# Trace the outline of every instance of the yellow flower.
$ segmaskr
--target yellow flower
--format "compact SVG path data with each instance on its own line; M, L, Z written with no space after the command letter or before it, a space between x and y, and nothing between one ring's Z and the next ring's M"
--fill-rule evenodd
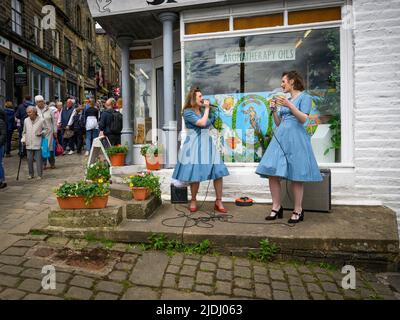
M98 183L102 184L104 181L101 177L98 181Z

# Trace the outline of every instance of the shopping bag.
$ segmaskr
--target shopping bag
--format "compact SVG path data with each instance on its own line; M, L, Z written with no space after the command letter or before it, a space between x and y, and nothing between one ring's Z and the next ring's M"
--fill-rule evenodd
M55 155L58 156L62 155L64 152L64 150L62 146L59 142L58 139L53 140L56 142L56 146L54 150L55 150Z
M49 146L48 139L44 137L42 137L41 148L42 157L43 159L47 159L50 158L50 151Z

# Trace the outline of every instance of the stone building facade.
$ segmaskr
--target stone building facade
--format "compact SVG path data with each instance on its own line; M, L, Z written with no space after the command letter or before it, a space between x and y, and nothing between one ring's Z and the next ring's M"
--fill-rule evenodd
M74 97L81 101L87 97L96 97L96 39L95 24L85 0L56 0L52 1L38 0L29 1L15 0L3 0L0 4L0 105L6 100L12 100L15 105L20 104L25 96L43 95L47 101L64 100L70 97ZM51 21L55 21L55 26L51 25Z

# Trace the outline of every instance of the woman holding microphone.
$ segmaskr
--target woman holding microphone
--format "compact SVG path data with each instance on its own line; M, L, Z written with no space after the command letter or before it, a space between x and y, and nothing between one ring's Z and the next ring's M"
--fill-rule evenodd
M230 175L214 145L212 139L209 134L209 127L214 124L215 118L210 111L210 101L203 101L203 97L199 88L193 88L187 96L184 107L183 114L185 125L188 130L188 135L181 149L178 157L178 161L173 174L174 179L190 184L192 197L189 210L193 213L198 211L196 199L201 182L210 180L214 180L214 185L216 194L215 211L226 214L227 212L222 203L223 177Z
M297 71L283 72L281 86L284 93L290 93L291 99L281 96L276 97L271 103L274 121L277 127L273 138L256 171L256 173L262 177L269 178L269 184L273 202L271 215L265 218L268 220L283 219L283 208L281 205L281 186L280 181L282 178L292 181L294 200L294 211L289 223L297 223L304 220L304 211L302 206L304 186L304 182L317 182L323 180L312 149L310 136L307 133L304 126L307 120L312 107L312 100L310 96L304 92L305 88L304 81ZM281 110L278 112L277 106L281 106Z

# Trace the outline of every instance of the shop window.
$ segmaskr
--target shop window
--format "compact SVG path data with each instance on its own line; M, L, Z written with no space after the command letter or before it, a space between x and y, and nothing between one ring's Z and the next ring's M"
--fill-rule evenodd
M31 74L32 74L32 97L34 97L38 95L42 95L45 99L46 101L49 100L49 77L48 75L36 70L33 70Z
M289 25L300 24L313 23L320 22L333 21L337 21L341 20L341 7L335 7L333 8L329 8L317 9L297 11L288 13L288 21Z
M305 126L312 139L315 154L319 163L329 163L340 162L341 151L340 102L340 28L327 28L283 33L191 41L185 42L185 89L187 93L192 86L200 87L204 96L214 104L219 106L216 125L219 133L214 136L226 162L259 162L270 142L275 128L269 108L270 99L276 93L281 91L281 76L284 71L297 70L304 78L306 85L306 93L312 96L313 103L309 120Z
M278 14L252 17L245 17L235 18L234 21L234 29L237 30L249 29L262 28L270 27L281 26L284 24L284 20L282 12Z
M77 89L77 85L73 83L68 81L67 84L67 94L69 98L72 98L77 99L77 93L78 95Z
M22 36L22 2L19 0L12 0L11 3L11 14L12 30L19 35Z
M54 82L54 100L57 101L61 100L61 81L56 79Z
M194 34L208 33L217 32L229 31L229 19L223 19L221 20L207 21L203 22L199 22L187 23L185 26L185 34L189 35Z
M133 98L135 107L134 122L134 131L135 133L134 144L143 144L151 142L152 137L147 137L148 132L152 129L151 105L152 97L152 74L153 66L151 62L147 62L143 63L136 63L132 65L130 74L132 87L134 94Z

